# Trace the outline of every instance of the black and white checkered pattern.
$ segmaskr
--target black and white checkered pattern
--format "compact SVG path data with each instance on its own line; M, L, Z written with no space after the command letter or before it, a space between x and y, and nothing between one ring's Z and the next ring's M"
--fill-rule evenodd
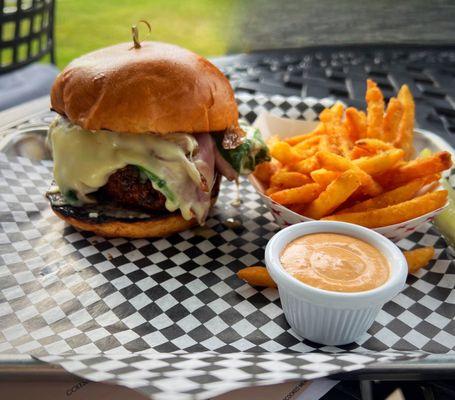
M285 117L293 119L302 119L310 121L317 120L318 116L323 109L332 106L334 102L333 98L319 99L311 97L302 98L297 96L291 96L287 97L280 95L269 96L262 94L251 94L245 92L236 94L239 113L241 117L252 123L259 114L266 111L280 117Z
M232 353L222 354L213 352L176 354L147 352L138 354L82 355L55 355L42 357L42 360L58 364L88 380L110 382L137 390L157 400L178 399L206 399L248 385L250 386L279 383L292 380L299 380L303 376L307 379L315 379L340 370L350 371L361 368L374 361L383 362L395 360L396 356L386 354L379 358L365 354L345 353L339 354L307 353L298 355L283 353Z
M223 183L219 199L206 226L163 239L151 240L104 239L89 233L78 232L61 221L51 212L43 195L51 179L50 162L35 163L23 158L10 159L0 154L0 353L28 353L57 364L88 379L114 382L138 389L157 398L206 398L237 387L270 383L293 379L310 379L362 367L370 363L398 357L414 357L429 353L449 353L455 351L455 299L453 289L455 281L455 265L446 252L446 244L429 224L398 244L405 250L421 245L435 245L437 258L429 267L409 277L407 288L383 308L371 329L355 344L339 347L321 346L298 338L285 322L276 289L254 289L238 279L235 274L241 267L263 263L263 250L268 240L277 230L277 226L246 180L241 185L243 203L239 209L229 205L236 195L231 183ZM248 117L247 106L256 111L259 104L275 104L273 99L246 95L239 99L241 115ZM300 104L280 97L276 110L286 103L302 113L320 103ZM243 227L232 230L224 222L229 217L240 219Z

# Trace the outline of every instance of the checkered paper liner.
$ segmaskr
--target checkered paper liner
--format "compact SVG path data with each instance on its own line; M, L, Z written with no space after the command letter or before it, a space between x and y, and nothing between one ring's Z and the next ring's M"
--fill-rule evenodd
M262 264L265 245L279 228L246 179L241 183L242 205L238 209L229 205L237 197L233 185L224 181L218 202L205 226L166 238L133 240L100 238L90 233L76 231L53 215L43 195L51 180L51 162L36 163L24 158L10 158L0 154L0 353L30 353L42 360L54 363L87 379L113 382L137 389L155 398L202 399L242 386L268 384L297 379L309 379L361 368L371 363L424 356L429 353L447 354L455 351L455 267L446 251L446 244L428 223L399 244L404 249L425 245L435 245L437 257L429 267L409 277L407 289L383 307L371 329L354 344L338 347L321 346L298 338L286 323L276 290L253 288L236 278L236 271L245 266ZM263 109L291 117L316 116L323 106L316 101L291 98L243 95L238 97L240 113L250 119ZM243 227L232 230L224 222L230 217L241 220Z

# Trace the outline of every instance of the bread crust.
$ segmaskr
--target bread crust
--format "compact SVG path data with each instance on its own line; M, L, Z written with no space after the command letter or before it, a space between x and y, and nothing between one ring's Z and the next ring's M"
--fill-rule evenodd
M185 220L179 212L170 213L167 215L161 215L141 220L136 219L129 221L122 219L112 219L100 222L95 218L76 218L73 216L65 215L58 211L58 207L54 206L51 201L52 211L60 218L69 224L80 230L93 232L99 236L104 237L144 238L156 238L169 236L186 230L198 225L196 218L189 220ZM219 191L220 180L218 177L212 193L211 206L216 203Z
M98 223L87 221L83 221L69 216L65 216L53 209L54 213L61 219L78 229L84 231L90 231L102 237L146 238L153 237L165 237L188 229L198 224L194 218L188 221L178 214L172 214L155 220L137 221L133 222L117 221L113 221Z
M206 59L190 51L177 46L158 42L141 42L141 48L135 49L131 43L124 43L94 51L74 60L56 78L51 91L51 109L68 118L71 122L89 130L108 130L127 133L156 133L163 134L175 132L195 133L202 132L218 132L238 126L238 113L233 91L227 79L220 70Z

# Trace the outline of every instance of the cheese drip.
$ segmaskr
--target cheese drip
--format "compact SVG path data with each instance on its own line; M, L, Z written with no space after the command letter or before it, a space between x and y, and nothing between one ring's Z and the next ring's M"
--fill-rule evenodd
M201 190L202 183L201 176L192 159L198 147L197 141L191 134L175 133L163 135L153 134L127 134L101 130L93 132L86 130L62 117L57 117L50 127L48 137L52 149L54 162L54 178L61 192L66 196L72 192L77 198L72 204L79 205L94 202L88 195L106 184L110 175L128 165L136 165L158 177L158 181L151 180L154 189L161 192L166 198L165 208L171 212L179 209L183 217L188 220L195 216L200 223L204 221L210 207L210 194ZM163 190L163 180L166 186Z

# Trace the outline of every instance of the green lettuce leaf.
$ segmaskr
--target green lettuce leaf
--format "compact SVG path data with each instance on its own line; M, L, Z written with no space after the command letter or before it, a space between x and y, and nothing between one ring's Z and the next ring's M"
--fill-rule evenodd
M65 193L63 193L64 198L67 200L70 205L74 205L75 206L81 205L81 203L79 199L78 198L76 191L70 189Z
M240 145L234 149L224 149L222 145L223 136L219 136L215 140L218 149L225 160L240 174L248 174L252 173L257 165L263 162L270 160L269 150L263 139L259 130L241 121L240 126L246 133L246 136Z
M175 197L173 193L169 188L165 180L159 177L152 172L140 166L136 165L140 172L146 176L151 182L155 183L158 188L159 188L161 192L169 201L173 202L175 201Z

